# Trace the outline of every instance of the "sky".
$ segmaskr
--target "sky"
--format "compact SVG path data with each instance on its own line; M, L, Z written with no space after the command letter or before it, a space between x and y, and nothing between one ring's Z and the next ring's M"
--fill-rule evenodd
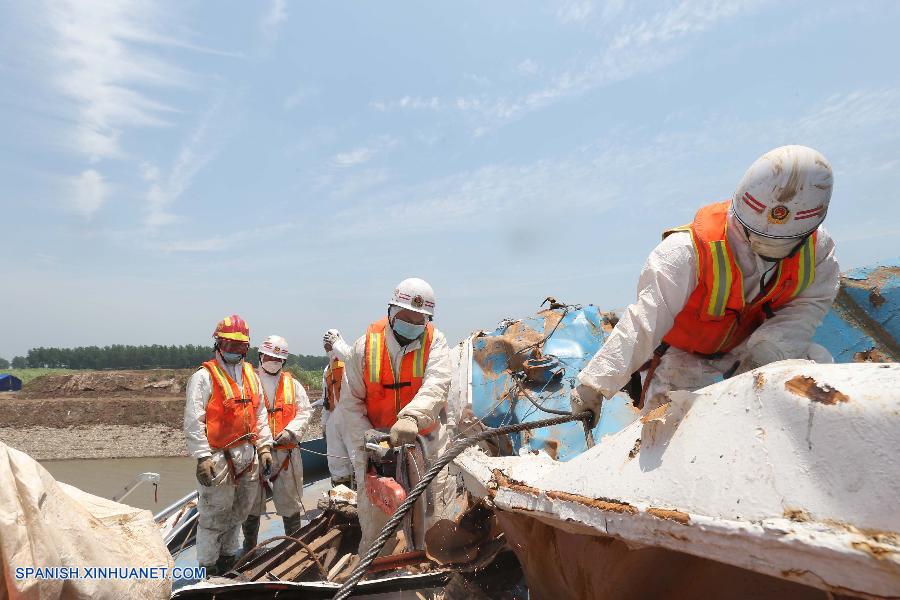
M900 165L900 1L673 0L653 2L593 1L316 2L9 0L0 3L0 261L0 356L9 359L34 347L121 344L206 344L218 319L236 312L248 320L254 345L270 334L284 335L295 353L320 354L323 331L338 327L350 342L382 315L396 282L413 275L430 281L437 295L436 324L454 344L474 329L492 329L502 318L532 315L545 297L615 309L632 301L640 268L664 229L687 222L701 205L730 197L747 167L761 154L783 144L805 144L821 151L835 167L834 194L827 221L843 270L898 257Z

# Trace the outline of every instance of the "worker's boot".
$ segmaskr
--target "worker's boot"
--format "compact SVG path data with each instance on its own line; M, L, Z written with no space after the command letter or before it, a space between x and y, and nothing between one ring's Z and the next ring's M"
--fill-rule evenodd
M249 515L242 525L243 539L243 551L245 555L247 553L258 544L258 536L260 525L260 515Z
M301 511L291 516L283 517L285 535L290 536L295 536L301 527L304 514Z
M205 576L207 579L211 577L221 575L216 565L202 565L201 563L200 567L205 568Z
M218 559L215 566L218 571L218 575L225 575L234 565L236 561L236 555L221 555Z

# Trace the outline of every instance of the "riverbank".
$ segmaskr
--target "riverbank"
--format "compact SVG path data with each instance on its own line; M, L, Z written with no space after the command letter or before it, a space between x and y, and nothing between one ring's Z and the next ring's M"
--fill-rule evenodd
M172 426L171 421L124 424L111 421L108 416L114 411L103 410L103 414L82 414L85 422L58 427L42 425L23 425L6 426L7 417L22 414L15 410L8 411L9 404L4 402L3 426L0 426L0 441L26 453L39 460L116 458L167 457L188 456L181 426L181 413L179 412L176 426ZM306 430L302 440L322 437L321 408L317 408ZM112 401L98 401L87 406L95 406L100 403ZM183 404L178 410L183 411ZM89 422L96 419L100 422Z
M188 456L182 431L184 408L184 383L191 371L110 371L44 375L29 383L22 392L0 392L0 441L22 451L39 460L164 457L179 457ZM311 439L322 437L321 410L317 408L302 439ZM313 402L322 395L319 390L309 390L309 396Z

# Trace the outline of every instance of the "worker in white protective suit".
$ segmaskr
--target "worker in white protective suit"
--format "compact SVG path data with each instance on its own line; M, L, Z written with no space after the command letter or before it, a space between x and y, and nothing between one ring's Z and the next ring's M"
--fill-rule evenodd
M666 401L665 393L673 389L694 390L772 362L805 357L820 362L834 362L827 350L810 340L836 296L840 275L832 239L822 226L832 194L833 176L830 164L819 152L804 146L778 147L759 158L746 172L731 200L702 207L690 224L665 231L662 242L651 252L638 281L638 300L626 309L605 343L581 373L572 399L574 410L591 410L597 422L602 400L614 396L637 372L644 372L639 404L646 412Z
M352 457L352 444L342 423L341 414L335 410L339 401L346 359L350 352L350 348L337 329L329 329L323 336L323 346L330 362L323 371L323 408L322 417L325 433L327 459L332 485L352 486L353 472Z
M238 549L240 527L249 513L259 486L258 475L260 471L268 473L272 467L271 447L273 442L262 397L263 391L258 377L251 365L244 360L249 347L249 328L239 316L233 315L220 320L214 332L215 356L190 377L187 384L184 420L184 431L189 455L197 459L197 478L199 483L198 524L196 538L197 558L200 566L206 568L207 576L225 573L233 566Z
M305 511L302 504L303 480L302 458L298 443L311 418L312 412L308 396L302 384L283 367L289 356L288 342L281 336L273 335L266 338L259 348L259 367L257 372L262 385L263 400L268 417L268 425L274 439L273 465L270 474L260 473L260 484L250 512L242 527L244 537L243 548L245 553L257 545L260 517L265 511L267 498L270 493L277 514L282 517L285 534L290 536L300 529Z
M431 285L419 278L409 278L399 283L388 304L387 316L369 326L366 334L355 342L345 363L345 379L337 409L353 444L359 518L362 532L359 554L368 550L389 518L385 513L371 503L365 491L367 454L364 449L363 434L371 428L389 429L391 446L414 443L417 436L421 436L427 461L434 461L447 446L446 405L451 375L448 346L444 335L431 323L435 307L435 297ZM452 499L455 486L447 486L448 476L445 468L432 483L433 512L425 524L430 526Z

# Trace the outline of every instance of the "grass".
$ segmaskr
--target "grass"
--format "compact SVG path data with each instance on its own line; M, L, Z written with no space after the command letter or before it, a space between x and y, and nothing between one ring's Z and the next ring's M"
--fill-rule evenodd
M297 368L291 368L290 371L301 383L308 390L322 391L322 371L308 371Z
M10 369L0 370L0 374L10 374L20 379L24 385L36 378L44 375L53 374L67 374L76 372L77 371L72 369L52 368L26 368L24 369Z

